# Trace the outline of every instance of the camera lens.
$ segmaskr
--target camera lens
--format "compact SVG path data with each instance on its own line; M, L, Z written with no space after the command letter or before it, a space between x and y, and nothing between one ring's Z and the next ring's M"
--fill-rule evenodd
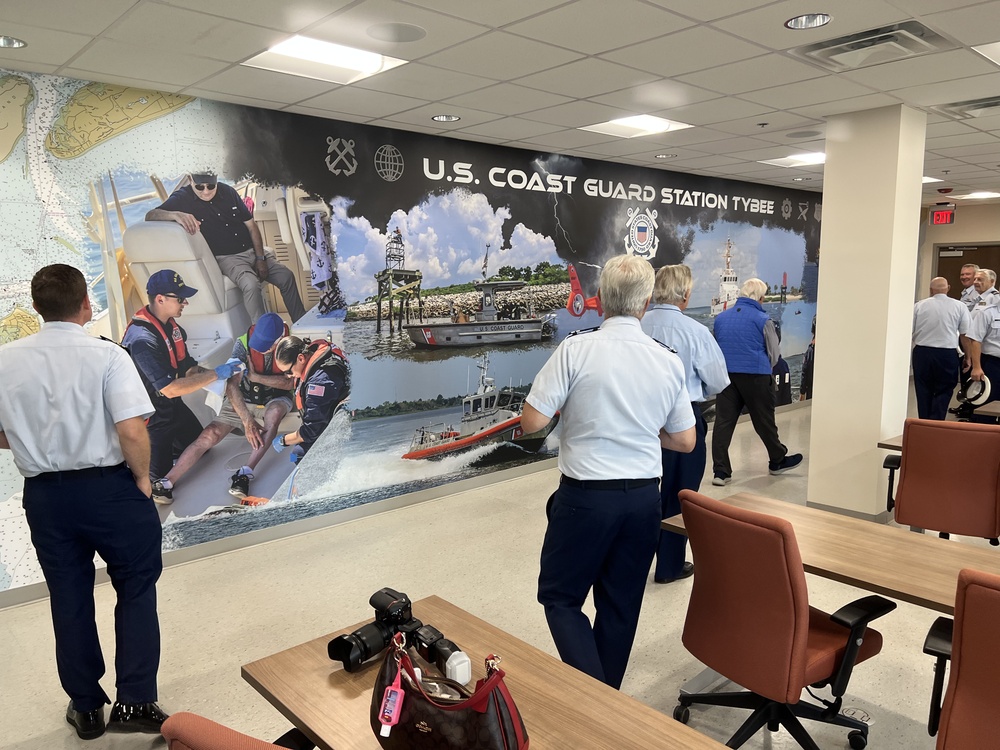
M348 635L340 636L330 641L328 645L328 655L333 660L341 661L346 671L353 672L364 662L388 646L394 633L379 622L373 622Z

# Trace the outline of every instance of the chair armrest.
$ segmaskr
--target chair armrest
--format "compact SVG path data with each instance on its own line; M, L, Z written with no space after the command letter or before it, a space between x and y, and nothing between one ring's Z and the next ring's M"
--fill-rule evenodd
M944 680L948 662L951 658L954 621L950 618L940 617L935 620L930 629L924 643L923 652L936 657L927 728L929 736L935 736L938 730L940 718L944 688Z
M897 608L896 603L878 595L871 595L857 600L841 608L831 615L831 620L850 629L844 655L836 674L831 682L831 689L838 702L846 691L867 627L870 622L891 612Z
M895 473L901 466L902 454L893 454L886 456L883 462L883 467L889 471L886 507L889 512L893 510L895 503L893 495Z

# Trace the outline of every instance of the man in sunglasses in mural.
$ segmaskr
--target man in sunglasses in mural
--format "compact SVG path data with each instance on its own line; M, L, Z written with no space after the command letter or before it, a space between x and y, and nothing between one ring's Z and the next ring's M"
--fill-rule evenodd
M265 252L262 237L250 210L234 188L218 181L216 175L206 172L189 174L190 182L175 190L164 203L146 214L145 221L173 221L179 224L191 235L201 232L224 274L241 289L246 307L252 322L256 322L265 312L260 282L266 281L279 288L288 313L293 322L301 318L305 312L292 271L277 261L272 252Z

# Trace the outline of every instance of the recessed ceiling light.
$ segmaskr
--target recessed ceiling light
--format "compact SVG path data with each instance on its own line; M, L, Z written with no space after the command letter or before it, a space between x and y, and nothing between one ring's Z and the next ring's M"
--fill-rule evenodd
M977 200L978 199L987 199L1000 198L1000 193L985 191L981 191L979 192L975 192L962 196L955 196L956 198Z
M427 33L425 29L413 24L389 22L372 25L368 28L366 33L372 38L380 41L398 43L403 43L417 41L424 38Z
M13 49L19 49L27 46L27 43L20 39L13 37L4 35L0 35L0 48Z
M779 159L766 160L759 161L759 163L787 168L794 167L817 165L825 163L825 153L818 152L812 153L805 153Z
M407 63L407 61L367 51L302 36L295 36L246 61L242 65L345 85Z
M810 13L791 18L784 23L785 27L792 30L805 30L817 28L827 25L832 19L831 15L823 13Z
M988 44L973 46L971 49L976 52L985 57L993 63L1000 65L1000 41Z
M660 154L656 154L654 158L659 159L669 159L678 157L676 153L662 153Z
M922 183L925 184L929 183L942 182L943 180L936 178L926 176L922 176Z
M461 119L460 116L449 114L439 114L441 115L436 115L431 118L433 121L440 122L445 122L447 123L459 121Z
M636 115L579 128L586 131L626 138L639 137L694 127L689 124L674 121L650 115Z
M793 181L799 182L806 181L810 181L813 179L810 177L795 177L794 176Z

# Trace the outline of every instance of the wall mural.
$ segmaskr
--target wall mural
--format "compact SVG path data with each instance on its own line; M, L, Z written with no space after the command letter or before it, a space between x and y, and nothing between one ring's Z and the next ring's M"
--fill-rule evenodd
M257 468L270 501L257 506L232 505L225 479L248 451L245 439L231 436L202 460L210 466L176 491L177 502L161 511L167 550L375 501L555 455L558 435L523 435L518 425L519 405L541 365L567 333L602 321L593 298L605 259L626 252L648 258L654 267L683 262L693 267L695 286L688 314L707 325L733 300L740 283L755 275L772 287L766 308L779 324L794 397L814 315L821 213L820 194L495 146L51 76L0 72L0 235L6 259L0 271L0 344L31 333L39 326L30 304L29 280L36 269L54 261L76 265L91 279L95 308L107 308L102 253L116 253L124 227L140 221L189 171L213 170L252 201L266 240L282 236L276 198L283 198L312 258L312 279L324 282L324 293L347 309L342 338L353 370L351 399L294 474L283 457L269 457ZM20 508L20 479L8 454L0 457L0 590L41 581ZM300 288L309 281L310 269L304 268Z

